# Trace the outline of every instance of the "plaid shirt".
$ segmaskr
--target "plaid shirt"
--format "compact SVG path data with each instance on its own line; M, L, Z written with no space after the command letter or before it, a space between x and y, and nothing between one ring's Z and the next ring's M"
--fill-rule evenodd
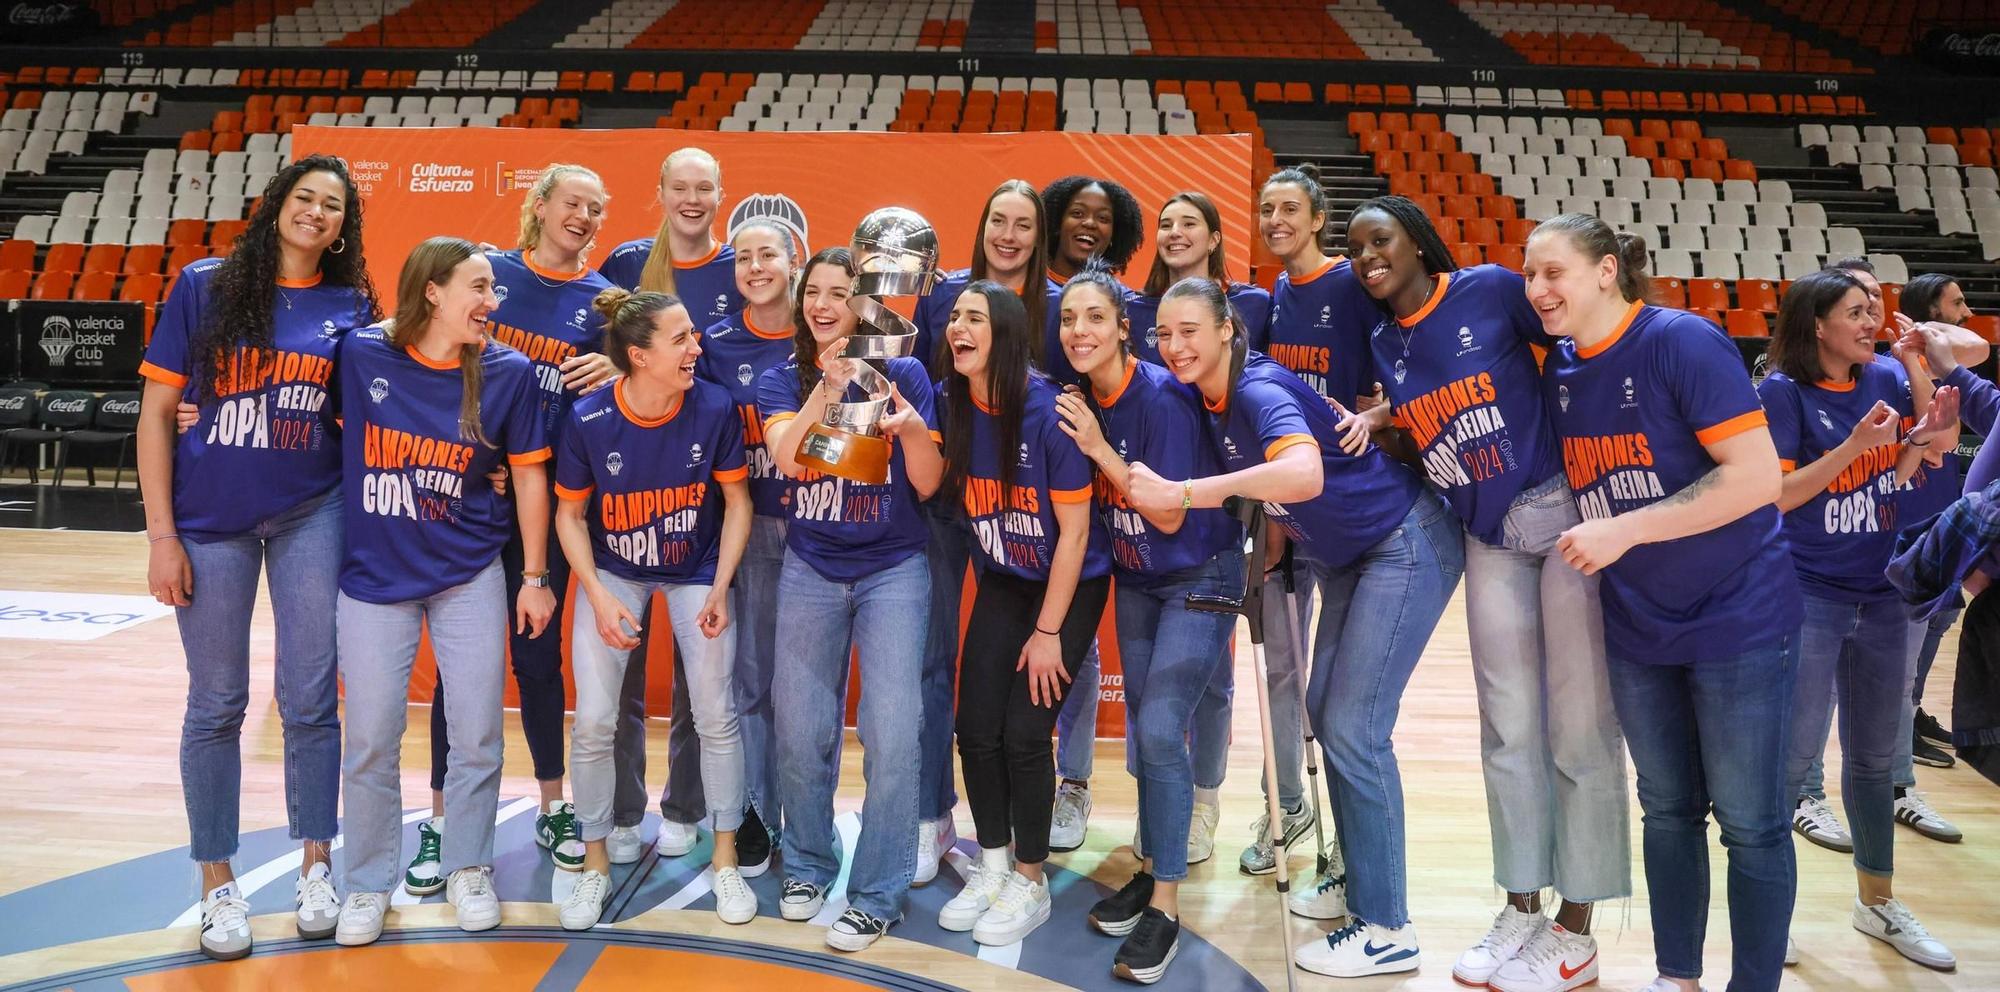
M2000 479L1981 490L1968 493L1926 523L1906 528L1898 536L1896 552L1887 569L1887 577L1899 592L1915 620L1925 620L1940 611L1962 606L1959 585L1977 568L1992 574L2000 573L1992 555L2000 540Z

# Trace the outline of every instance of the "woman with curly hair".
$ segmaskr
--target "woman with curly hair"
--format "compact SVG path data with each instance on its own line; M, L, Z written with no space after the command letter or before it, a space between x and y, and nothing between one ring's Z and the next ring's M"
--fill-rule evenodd
M303 842L296 925L302 938L331 936L338 910L329 863L341 769L334 615L342 542L339 426L327 401L336 347L346 328L368 324L381 315L362 251L362 203L343 160L315 154L274 175L229 256L192 262L183 270L163 308L140 373L146 378L138 430L139 471L149 539L148 588L161 603L175 606L189 677L180 754L191 850L202 876L200 950L213 959L238 959L252 950L245 894L233 875L241 781L239 736L249 699L249 633L261 569L269 572L276 633L277 701L283 728L290 836ZM176 437L176 405L185 399L195 407L195 428Z

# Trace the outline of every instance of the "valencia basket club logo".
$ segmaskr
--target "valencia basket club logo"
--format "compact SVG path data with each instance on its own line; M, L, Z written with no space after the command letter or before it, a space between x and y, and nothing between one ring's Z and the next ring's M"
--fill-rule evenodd
M49 317L44 321L39 339L39 346L46 355L51 366L64 366L76 343L76 337L71 322L67 317L56 315Z
M802 260L811 255L808 220L804 210L793 198L783 194L753 193L737 205L730 213L727 225L727 237L733 241L735 234L744 224L757 220L765 220L777 223L790 232L794 240L798 258Z

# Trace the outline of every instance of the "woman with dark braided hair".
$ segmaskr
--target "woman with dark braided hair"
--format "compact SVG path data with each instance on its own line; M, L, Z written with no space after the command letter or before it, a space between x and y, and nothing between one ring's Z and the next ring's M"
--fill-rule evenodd
M229 862L237 849L240 776L239 734L249 700L249 630L261 568L269 571L277 641L277 700L283 726L290 835L304 843L296 919L302 938L330 937L338 911L329 864L341 770L334 617L342 542L339 427L328 399L336 346L345 329L370 323L381 315L362 251L362 204L344 161L316 154L274 175L229 256L188 264L162 309L141 373L146 379L138 428L139 471L150 544L148 585L156 600L175 606L190 678L180 754L192 855L202 875L200 950L215 959L241 958L252 950L246 903ZM195 428L176 437L176 405L185 399L194 406Z
M1382 309L1370 335L1374 369L1389 402L1346 419L1343 445L1361 451L1372 431L1394 426L1410 434L1429 480L1454 507L1464 527L1468 622L1481 724L1482 755L1496 882L1509 896L1485 938L1458 957L1455 979L1505 992L1559 992L1595 980L1597 945L1589 930L1593 903L1631 894L1624 759L1605 666L1598 580L1566 565L1556 550L1556 537L1581 521L1544 405L1533 345L1554 346L1526 295L1523 276L1494 264L1458 269L1428 215L1407 197L1389 196L1363 201L1349 216L1346 245L1355 278ZM1552 887L1563 901L1553 920L1543 914L1542 892Z

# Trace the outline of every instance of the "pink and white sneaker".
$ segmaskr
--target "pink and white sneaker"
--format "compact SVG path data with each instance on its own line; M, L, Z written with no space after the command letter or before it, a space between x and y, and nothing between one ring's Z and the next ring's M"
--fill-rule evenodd
M1575 934L1551 922L1548 927L1533 934L1515 957L1501 965L1488 982L1488 987L1495 992L1567 992L1595 981L1598 976L1598 948L1594 938L1586 934Z

